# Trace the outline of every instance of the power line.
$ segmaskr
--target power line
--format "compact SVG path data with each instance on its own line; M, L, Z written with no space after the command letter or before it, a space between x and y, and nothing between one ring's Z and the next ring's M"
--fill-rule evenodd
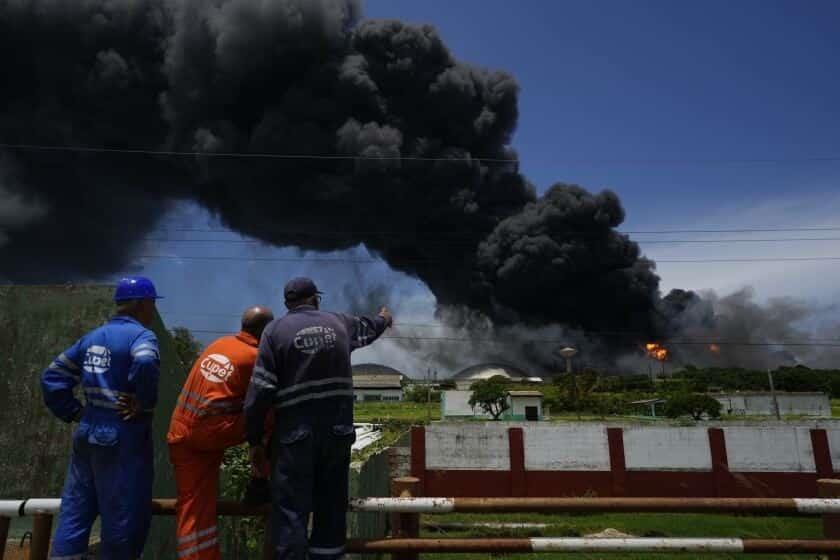
M135 155L192 157L245 158L296 160L375 160L448 162L469 161L508 163L520 163L519 158L481 157L435 157L400 155L301 154L253 152L207 152L97 147L93 146L47 145L17 143L0 143L0 148L19 150L39 151L92 153L105 153ZM758 164L800 164L834 162L840 162L840 155L828 155L826 156L806 156L782 158L654 158L574 158L553 160L558 163L565 164L603 165L701 165Z
M720 228L686 229L640 230L614 230L618 233L632 235L702 234L745 233L813 232L835 232L840 231L840 225L836 226L777 227L746 228L730 229ZM441 230L429 231L423 230L411 231L365 230L361 231L351 230L328 230L320 229L316 232L311 230L304 230L286 229L272 232L281 235L324 236L339 236L356 235L360 236L371 235L410 235L414 236L435 235L472 235L476 233L462 230ZM241 234L233 230L225 228L165 227L157 231L196 232ZM563 230L550 232L559 235L599 235L604 232L598 232L579 230Z
M774 347L782 346L799 347L835 347L840 348L840 340L832 339L827 339L831 342L801 341L761 342L743 341L702 340L673 340L662 343L666 348L670 346L713 346ZM411 336L392 335L379 337L379 340L397 340L427 342L453 342L484 343L498 343L501 338L441 337ZM568 343L567 339L530 339L519 343L564 344ZM227 331L202 329L189 329L192 333L214 334L218 335L231 334Z
M355 160L459 162L519 163L520 159L514 158L484 157L433 157L402 155L393 156L385 155L314 154L296 154L245 152L204 152L169 150L133 149L80 146L68 146L0 143L0 148L35 151L121 154L132 155L191 157L236 158L274 159L287 160ZM833 161L833 158L817 158L810 161Z
M817 238L806 238L742 239L698 239L660 240L635 240L635 242L643 245L660 244L716 244L739 243L774 243L797 242L815 242L840 241L840 237L821 237ZM271 242L255 240L235 239L176 239L154 238L144 238L146 242L169 243L209 243L247 245L271 245ZM451 245L460 243L449 240L424 240L424 243L441 244ZM475 245L472 243L463 242L459 245L470 246ZM319 237L318 233L313 233L310 237ZM415 234L409 234L413 237L419 237ZM329 237L328 234L322 237Z
M676 344L695 344L704 345L719 344L758 345L797 344L819 344L824 343L840 345L840 337L836 338L824 338L818 339L814 338L798 340L784 340L777 343L766 343L719 341L676 339L672 341L659 340L663 345ZM585 334L602 337L627 337L640 338L649 337L649 333L638 331L586 330ZM462 328L441 324L419 323L409 323L395 322L391 328L407 327L412 328L450 328L457 329ZM174 315L199 317L208 316L218 316L231 318L240 316L240 314L202 313L174 313ZM470 337L439 337L413 336L407 338L418 339L430 339L437 340L442 339L464 341L477 340ZM569 341L548 340L543 342L560 342L564 343ZM161 310L165 315L170 313L165 310ZM211 331L215 332L225 332L223 331Z
M230 256L201 256L191 255L187 256L167 255L140 255L136 258L143 259L198 260L222 261L259 262L312 262L326 264L352 263L359 264L387 263L385 260L370 258L326 257L252 257ZM674 258L664 259L651 259L658 263L678 264L683 263L735 263L768 262L840 262L840 256L812 256L808 257L726 258L716 258L678 259ZM444 263L448 262L438 259L409 259L399 261L406 264L421 264Z

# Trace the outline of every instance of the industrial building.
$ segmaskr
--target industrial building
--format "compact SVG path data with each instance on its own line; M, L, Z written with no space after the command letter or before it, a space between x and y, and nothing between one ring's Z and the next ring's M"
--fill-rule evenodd
M538 377L529 376L526 372L519 368L510 364L496 363L483 363L466 368L455 374L450 380L455 383L456 388L460 390L469 390L471 385L476 381L499 376L503 377L512 382L523 383L542 383L542 379Z
M775 414L775 406L773 400L773 394L769 392L734 392L732 393L711 393L710 395L721 403L722 407L721 412L725 414L750 416L751 415L763 416ZM829 396L821 392L780 392L776 391L775 396L781 416L789 415L794 416L831 416L831 408Z
M365 363L352 366L352 371L354 391L354 398L356 402L371 401L403 401L403 383L406 376L394 368L378 364Z

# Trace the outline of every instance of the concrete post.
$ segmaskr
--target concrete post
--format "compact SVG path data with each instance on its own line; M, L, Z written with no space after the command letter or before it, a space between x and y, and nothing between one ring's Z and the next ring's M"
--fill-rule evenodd
M0 560L4 560L6 548L8 538L8 534L10 522L10 517L0 517Z
M391 516L392 536L399 538L418 538L420 534L420 515L417 513L398 513ZM420 480L415 477L403 477L393 479L391 485L391 496L396 497L408 498L419 496L420 484ZM418 560L419 556L417 552L392 553L392 560Z
M823 498L840 498L840 480L834 479L820 479L817 481L818 489L818 497ZM834 514L823 515L823 531L825 539L840 539L840 515ZM840 560L840 554L828 554L828 560Z
M48 560L51 536L52 528L53 516L49 514L35 514L33 522L33 530L29 560Z

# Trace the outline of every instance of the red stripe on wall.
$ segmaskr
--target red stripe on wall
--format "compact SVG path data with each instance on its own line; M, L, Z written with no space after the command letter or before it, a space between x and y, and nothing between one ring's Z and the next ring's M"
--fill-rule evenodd
M510 470L511 474L511 496L518 497L525 496L527 491L526 484L525 459L524 442L524 434L522 428L516 427L508 429Z
M826 429L811 429L810 434L812 445L812 450L816 467L817 473L820 478L832 478L834 474L829 444Z
M626 496L626 468L623 435L623 428L607 428L608 443L610 462L612 477L612 496Z
M429 495L426 488L426 457L425 430L425 426L412 426L410 434L411 461L410 463L411 475L419 479L420 483L421 495L425 496Z
M625 497L742 497L809 498L816 497L816 473L782 472L769 472L731 473L732 479L726 494L718 495L712 472L668 471L625 471ZM510 497L511 485L511 471L466 470L427 470L426 475L426 495L438 497ZM527 496L540 497L613 496L615 478L613 473L605 471L526 471Z
M728 457L726 447L725 434L723 428L709 428L708 431L712 469L713 474L712 479L714 487L714 495L721 497L730 495L730 490L732 478L729 471L728 462Z
M424 496L433 497L510 497L511 484L510 479L510 471L470 470L427 470L426 475Z

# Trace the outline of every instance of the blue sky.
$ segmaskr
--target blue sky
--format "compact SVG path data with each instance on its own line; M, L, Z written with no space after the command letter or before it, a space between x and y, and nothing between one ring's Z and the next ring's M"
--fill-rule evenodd
M840 2L823 0L795 1L750 0L693 2L621 0L580 1L426 0L366 0L365 16L434 24L457 58L489 68L509 70L521 85L519 127L514 140L525 174L542 190L557 181L578 183L594 191L609 187L620 195L627 211L626 230L840 226L840 162L800 161L815 157L840 156ZM308 270L295 265L255 264L239 270L218 270L217 263L149 261L145 270L176 297L162 305L172 320L197 328L226 329L235 325L235 319L199 317L191 313L211 309L235 312L255 300L279 306L280 284L291 275L310 272L335 295L360 281L379 280L397 286L399 312L420 320L431 320L435 304L421 283L378 265L364 271ZM663 264L659 265L664 287L712 288L724 293L750 284L761 298L792 296L824 305L840 303L839 262ZM661 259L805 256L840 256L840 241L759 242L742 240L800 237L840 237L840 232L778 233L634 235L648 255ZM166 222L213 224L213 218L196 208L180 206ZM740 240L726 243L645 244L646 240ZM291 251L265 247L252 249L254 255L283 255ZM202 278L202 291L186 288L195 278ZM775 163L737 163L730 160L782 160ZM346 303L339 294L331 301L337 308Z

